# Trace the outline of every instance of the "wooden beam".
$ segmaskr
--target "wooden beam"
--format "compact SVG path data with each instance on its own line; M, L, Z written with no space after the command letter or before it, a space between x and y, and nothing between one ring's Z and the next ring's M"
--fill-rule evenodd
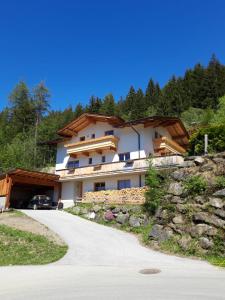
M82 156L83 155L87 157L89 157L89 152L82 152Z
M12 178L7 175L7 182L8 186L6 198L5 208L9 208L10 206L10 201L12 186L13 185Z
M101 150L97 150L96 152L100 155L102 155L103 151Z

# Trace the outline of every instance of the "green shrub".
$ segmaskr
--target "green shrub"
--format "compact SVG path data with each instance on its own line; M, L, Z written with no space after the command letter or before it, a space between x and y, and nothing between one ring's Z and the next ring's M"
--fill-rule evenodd
M220 124L222 125L214 125L203 128L194 133L191 137L189 143L189 153L190 155L194 155L203 154L204 152L204 135L208 133L208 152L211 153L216 152L220 152L224 151L225 147L225 124Z
M198 175L194 176L192 176L187 178L184 183L185 190L186 189L189 193L190 194L194 195L196 194L200 194L206 190L207 186L207 184L204 178Z
M145 194L145 203L143 204L144 208L149 214L154 215L156 211L160 204L162 198L165 193L163 185L164 183L164 178L153 168L151 164L150 165L146 178L146 185L148 188Z
M215 182L216 180L215 184L217 188L225 188L225 176L217 176Z

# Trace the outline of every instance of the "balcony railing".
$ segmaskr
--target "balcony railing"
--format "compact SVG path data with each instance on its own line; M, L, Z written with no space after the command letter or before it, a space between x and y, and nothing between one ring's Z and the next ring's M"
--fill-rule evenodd
M106 163L92 166L80 167L73 169L69 169L59 170L55 172L60 176L61 180L66 180L70 178L74 179L78 179L103 176L107 176L120 174L139 173L145 173L149 166L149 161L144 158L140 159L137 159L129 161ZM157 168L169 167L179 165L183 162L183 157L179 155L168 155L170 156L153 157L151 160L152 165Z
M182 154L186 152L186 151L184 148L174 141L166 137L162 137L160 138L154 139L153 141L155 153L161 155L170 154L168 153Z
M102 154L104 150L105 151L116 151L119 138L115 136L111 135L107 136L105 136L98 138L91 139L74 143L72 144L66 144L65 147L67 148L67 152L70 156L75 157L79 155L82 155L89 156L90 153L95 152Z

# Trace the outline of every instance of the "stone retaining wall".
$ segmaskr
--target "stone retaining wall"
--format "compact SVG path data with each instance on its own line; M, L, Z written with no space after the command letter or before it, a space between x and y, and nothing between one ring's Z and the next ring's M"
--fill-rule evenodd
M87 203L100 203L104 202L104 203L125 204L140 204L144 203L145 199L144 195L146 190L145 186L140 188L130 188L119 190L107 190L103 191L87 192L84 195L82 202Z

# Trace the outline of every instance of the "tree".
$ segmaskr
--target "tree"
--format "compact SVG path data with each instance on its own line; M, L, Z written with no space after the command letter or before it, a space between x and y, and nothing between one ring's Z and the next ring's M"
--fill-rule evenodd
M35 146L34 149L34 162L36 165L37 147L37 143L38 127L42 118L47 111L50 106L49 103L49 98L50 96L49 91L45 85L44 82L40 82L33 90L33 102L35 110L36 119L35 120L35 127L34 142Z
M225 95L219 99L219 102L218 109L214 115L214 116L211 121L211 125L220 125L225 124Z
M107 95L106 95L103 100L102 105L100 109L100 113L106 115L111 116L115 115L116 106L114 98L112 94L111 93Z
M101 105L102 107L102 102L100 98L93 96L92 95L89 101L89 104L87 108L88 112L91 113L97 114L100 113Z
M25 135L25 132L29 130L32 125L33 127L35 120L35 109L34 104L30 96L30 93L28 88L24 81L20 81L16 86L9 97L11 106L11 122L12 120L14 126L15 132L20 132L22 131Z
M77 118L84 113L84 109L81 103L78 103L76 106L74 113L74 118Z

